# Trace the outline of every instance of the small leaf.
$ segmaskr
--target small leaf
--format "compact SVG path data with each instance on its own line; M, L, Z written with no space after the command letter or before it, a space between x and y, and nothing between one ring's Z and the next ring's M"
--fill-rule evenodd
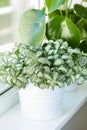
M73 84L76 80L74 75L73 75L69 76L71 77Z
M36 75L39 77L43 77L43 73L41 72L40 72Z
M63 72L66 73L67 73L67 69L64 67L62 66L57 69Z
M44 66L45 72L50 73L51 69L50 71L50 67L46 66Z
M39 58L38 61L39 62L43 64L46 64L50 66L50 63L48 59L43 57L41 58Z
M57 83L59 88L60 88L64 87L64 83L58 82Z
M4 56L2 59L5 64L9 63L8 62L8 58Z
M8 84L11 86L12 84L11 77L9 76L7 76L7 80L6 78Z
M38 84L39 84L43 81L42 80L41 78L37 78L35 82Z
M45 48L45 49L48 53L51 47L51 45L47 45Z
M52 80L52 76L51 78L50 74L46 74L45 72L44 77L48 80Z
M32 75L34 72L35 71L35 67L33 66L29 66L28 69L26 68L29 75Z
M55 80L55 82L58 78L58 73L57 72L53 72L53 80Z
M62 65L64 63L62 59L57 59L56 61L55 59L54 65Z
M48 86L43 83L42 83L38 86L42 89L48 88L46 87Z
M75 64L73 60L71 59L67 60L66 62L70 67L74 67Z

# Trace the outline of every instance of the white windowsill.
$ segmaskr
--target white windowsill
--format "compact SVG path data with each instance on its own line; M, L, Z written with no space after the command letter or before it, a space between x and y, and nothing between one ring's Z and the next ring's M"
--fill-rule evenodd
M14 11L12 6L8 6L0 8L0 15L2 15L10 13Z
M83 105L87 100L87 87L85 83L83 86L78 88L78 89L71 92L66 92L64 96L64 100L63 105L64 109L62 115L58 118L53 120L45 121L36 121L30 120L26 118L22 117L19 103L15 105L15 106L0 117L0 128L3 130L7 130L7 127L10 130L17 130L15 129L20 130L60 130L71 118Z

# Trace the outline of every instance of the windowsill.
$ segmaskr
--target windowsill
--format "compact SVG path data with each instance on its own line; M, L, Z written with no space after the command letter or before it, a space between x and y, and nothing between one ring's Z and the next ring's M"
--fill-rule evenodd
M14 46L14 43L6 43L8 44L0 45L0 52L9 51L11 51L13 46Z
M0 15L8 14L9 13L13 12L13 7L11 6L8 6L0 8Z
M87 100L87 87L85 83L83 86L78 88L78 89L71 92L66 92L64 96L64 100L63 105L64 109L62 115L58 118L53 120L43 121L36 121L30 120L26 118L22 117L19 103L17 104L12 108L0 117L0 128L3 130L7 130L7 127L10 130L17 130L15 129L22 130L60 130L75 114L83 105Z

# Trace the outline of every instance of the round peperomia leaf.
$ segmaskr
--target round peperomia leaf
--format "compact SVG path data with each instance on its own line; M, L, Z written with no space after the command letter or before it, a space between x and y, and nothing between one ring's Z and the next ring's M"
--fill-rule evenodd
M43 13L43 12L39 10L32 9L27 11L26 11L22 16L20 20L19 29L19 34L22 41L22 42L27 43L31 45L33 45L40 44L44 38L45 34L45 27L46 29L45 24L45 13Z
M48 13L50 13L56 10L57 9L59 9L57 8L65 2L65 0L45 0L47 8L48 8Z
M83 18L87 21L87 7L85 7L79 4L75 4L74 7L75 10L78 15Z
M69 18L61 16L57 16L53 18L48 22L47 27L46 34L48 39L52 39L55 40L60 38L61 40L61 38L69 42L69 45L73 47L73 48L78 46L80 42L80 33L77 27L76 26Z

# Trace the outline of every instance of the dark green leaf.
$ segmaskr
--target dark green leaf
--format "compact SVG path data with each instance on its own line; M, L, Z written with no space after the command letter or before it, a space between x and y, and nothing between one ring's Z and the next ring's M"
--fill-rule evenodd
M80 51L85 51L83 52L87 53L87 40L85 40L81 42L79 46L79 48L82 50Z
M83 18L87 21L87 8L79 4L75 4L74 7L75 10L78 15Z
M57 17L53 18L48 22L47 27L46 34L48 39L54 39L55 40L61 38L68 41L68 42L73 48L78 46L80 42L80 33L78 29L74 23L68 18L66 16L66 18L62 16L55 16Z

